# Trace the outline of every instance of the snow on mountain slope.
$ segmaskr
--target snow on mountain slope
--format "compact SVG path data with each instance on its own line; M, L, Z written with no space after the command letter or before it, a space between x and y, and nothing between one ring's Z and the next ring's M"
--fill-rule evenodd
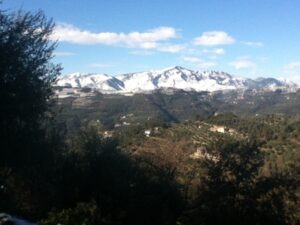
M256 84L256 88L258 89L262 89L275 90L281 88L287 88L291 90L293 89L297 89L297 85L292 82L285 81L281 81L273 78L258 78L256 79L255 80Z
M104 74L89 74L77 73L73 73L62 77L58 79L57 86L71 87L76 88L81 88L85 87L102 91L118 91L123 90L123 82L122 82L114 77Z
M289 90L297 90L297 84L277 80L273 78L259 78L255 80L233 76L227 73L215 71L194 71L177 66L176 67L153 71L123 74L114 77L104 74L89 74L75 73L63 76L57 81L57 86L80 88L86 87L105 93L118 93L122 94L127 93L148 92L154 90L168 88L199 91L213 91L224 90L247 89L262 89L275 90L278 88Z
M126 92L139 92L144 91L155 90L157 87L153 82L155 75L155 73L149 72L142 72L140 73L135 73L127 74L116 76L116 78L120 80L123 84L125 93Z

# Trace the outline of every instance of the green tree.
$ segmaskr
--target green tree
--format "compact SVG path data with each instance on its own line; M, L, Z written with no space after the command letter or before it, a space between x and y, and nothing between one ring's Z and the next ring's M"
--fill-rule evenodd
M52 94L52 86L60 72L61 67L50 62L56 45L49 40L54 25L51 20L47 20L42 12L35 13L23 12L15 12L0 11L0 50L1 54L0 61L0 125L1 149L1 156L0 165L10 166L19 164L31 158L32 146L38 143L43 133L41 130L41 123L47 114Z
M67 225L81 225L85 222L90 225L103 224L109 224L136 225L143 224L147 225L158 224L173 224L177 217L181 209L181 197L176 183L174 179L174 173L172 169L161 167L157 167L147 160L128 155L118 147L116 140L100 137L96 127L91 127L83 130L69 142L68 150L65 154L64 162L61 166L60 170L57 175L55 188L58 190L54 199L55 203L47 217L43 217L42 224L56 224L61 223Z
M223 224L240 225L255 224L259 225L278 224L297 224L294 208L296 200L295 190L297 187L297 183L291 176L280 174L273 174L268 177L264 177L260 175L260 170L264 163L264 155L256 142L246 141L238 141L229 139L225 140L222 139L211 144L207 153L207 159L203 162L204 166L207 170L207 175L204 177L199 197L194 209L190 211L190 215L187 217L190 224L220 225Z
M49 122L51 117L50 106L53 93L52 90L52 85L56 78L60 73L61 67L51 62L56 43L49 40L54 26L52 20L47 20L42 12L33 13L27 12L12 12L0 10L0 100L0 139L1 143L0 150L1 155L0 160L0 211L4 211L12 213L28 213L29 216L37 207L37 203L42 204L40 196L47 196L46 182L48 182L45 170L52 160L50 140L47 140L47 136L54 140L54 136L48 132Z

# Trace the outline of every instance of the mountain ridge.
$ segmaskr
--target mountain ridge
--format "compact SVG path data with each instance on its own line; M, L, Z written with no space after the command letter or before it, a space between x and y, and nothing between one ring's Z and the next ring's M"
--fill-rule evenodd
M228 73L220 71L195 71L178 66L161 70L154 70L142 72L131 73L127 73L114 76L102 73L73 73L59 77L56 86L72 88L89 88L105 94L116 93L120 94L133 93L140 93L170 88L188 91L194 91L198 92L205 91L211 92L216 91L245 89L268 90L273 90L282 89L289 92L296 91L299 87L293 82L282 81L271 77L252 79L234 76Z

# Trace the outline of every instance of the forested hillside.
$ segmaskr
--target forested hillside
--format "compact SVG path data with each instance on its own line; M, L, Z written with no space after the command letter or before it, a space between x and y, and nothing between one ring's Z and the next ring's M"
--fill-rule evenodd
M137 94L130 96L102 94L97 92L90 96L77 97L59 98L55 109L58 113L58 119L66 122L70 130L76 129L92 120L97 121L104 127L111 130L118 124L126 122L132 124L143 123L148 120L158 120L162 122L173 123L182 122L197 118L205 118L215 113L227 113L231 112L242 117L250 117L262 115L273 114L295 115L300 113L300 91L289 93L279 91L281 90L268 92L245 91L207 92L192 92L173 90L166 91L162 90L153 93L145 94ZM84 90L85 92L92 90Z

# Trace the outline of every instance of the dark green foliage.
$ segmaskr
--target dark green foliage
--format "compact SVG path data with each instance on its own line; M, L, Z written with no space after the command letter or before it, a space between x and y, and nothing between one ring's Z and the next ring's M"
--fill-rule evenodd
M94 128L81 132L80 135L72 140L64 157L65 159L60 171L59 177L56 177L56 184L57 196L54 197L55 201L54 208L44 221L44 224L49 224L50 222L61 223L68 225L74 225L74 220L73 216L78 219L75 224L81 224L85 221L89 224L167 224L175 221L181 208L180 194L177 188L172 170L157 167L153 167L150 163L145 160L131 159L123 153L118 148L114 140L101 138L96 130ZM87 204L77 204L85 201L92 202ZM99 213L93 213L95 209Z
M152 166L148 161L131 158L120 150L115 140L101 138L99 130L92 126L65 141L63 120L58 122L51 120L52 114L49 109L52 95L52 85L60 71L60 67L50 63L55 45L48 41L53 28L52 22L47 20L42 13L35 14L22 12L14 13L0 12L0 20L0 92L1 96L0 109L0 129L1 145L0 172L0 210L12 214L22 216L31 220L43 220L45 224L54 222L68 224L138 224L169 224L175 222L181 207L180 196L174 179L172 170ZM106 110L104 115L109 115L118 110L117 116L123 114L128 108L125 102L120 105L118 101L104 106ZM76 126L82 128L82 122L80 117ZM107 123L111 123L109 118Z
M154 166L151 162L140 158L130 157L119 149L116 140L100 137L97 127L91 126L68 141L66 146L62 145L57 152L53 152L48 159L50 161L44 161L45 165L35 165L26 168L21 172L10 173L5 182L5 192L1 199L1 210L29 218L33 220L41 220L43 224L53 224L62 223L68 225L85 224L138 224L172 224L178 216L182 206L181 198L174 177L174 169Z
M1 142L0 173L0 211L4 211L31 216L36 216L39 210L35 210L38 202L42 210L48 196L47 192L52 187L45 185L49 183L47 175L53 169L48 167L55 159L55 152L57 148L62 142L56 138L56 128L51 129L51 119L52 115L50 111L52 92L52 85L60 71L60 66L55 65L50 62L55 45L48 40L53 28L53 23L47 20L41 11L35 14L22 12L12 13L0 10L0 93L1 97L0 104L0 138Z
M41 12L34 14L21 12L15 13L8 13L0 10L0 50L1 54L0 61L0 93L1 97L0 104L0 124L1 150L1 155L0 166L17 166L30 161L33 148L37 151L42 148L41 140L44 134L40 127L42 119L44 119L49 108L50 98L52 94L51 86L59 74L60 67L50 63L55 45L49 42L49 37L53 28L53 23L47 20Z
M74 208L70 208L64 209L61 211L57 213L53 212L49 213L48 218L42 221L41 222L42 225L49 225L58 224L58 223L66 225L70 224L75 225L88 225L99 224L97 225L104 224L109 224L109 221L104 220L106 219L101 218L102 214L100 209L98 207L95 202L92 202L88 203L78 203Z
M260 176L260 171L263 165L264 159L263 153L259 150L259 146L255 142L243 141L236 141L228 139L226 140L221 140L212 144L209 148L207 159L203 162L204 166L207 170L207 175L204 177L198 201L195 204L195 208L187 213L187 220L189 224L211 224L216 225L221 224L246 225L261 224L259 225L278 224L298 224L295 215L295 208L297 199L295 192L297 188L297 183L293 176L278 174L272 174L268 177Z

